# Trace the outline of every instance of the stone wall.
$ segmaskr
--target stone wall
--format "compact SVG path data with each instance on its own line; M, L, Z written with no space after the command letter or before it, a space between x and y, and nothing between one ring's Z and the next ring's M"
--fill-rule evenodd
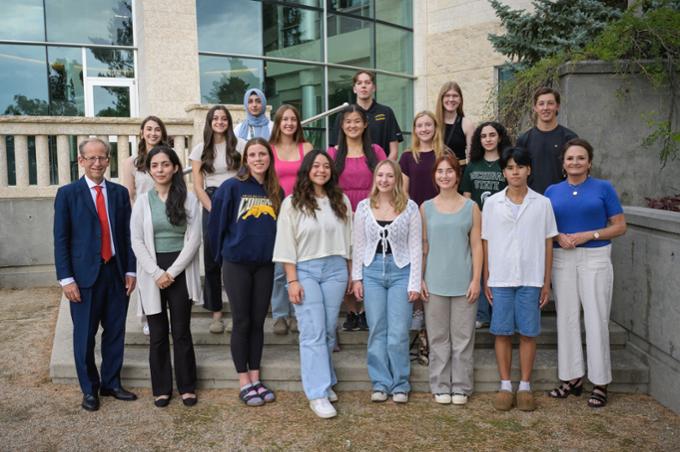
M647 116L654 114L657 120L665 118L670 107L668 86L654 87L640 74L622 75L616 73L614 65L597 61L587 61L563 66L560 72L560 84L562 99L559 121L593 144L595 151L593 173L597 176L610 180L616 188L624 204L646 206L644 197L660 197L680 193L680 183L677 178L680 173L680 160L671 161L663 168L658 157L659 147L646 148L641 145L644 138L654 130L647 123ZM676 101L675 130L680 129L680 98Z
M629 331L629 346L636 348L648 361L650 372L650 394L663 404L680 413L680 297L680 213L637 207L625 207L625 213L629 231L623 236L616 239L612 253L615 275L614 294L611 318Z

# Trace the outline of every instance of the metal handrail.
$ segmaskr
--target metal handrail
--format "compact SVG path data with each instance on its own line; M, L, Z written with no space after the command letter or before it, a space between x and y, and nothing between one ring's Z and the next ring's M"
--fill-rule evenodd
M346 102L338 106L331 109L301 121L301 127L311 123L340 111L350 105ZM192 166L188 166L184 168L183 172L184 176L192 172Z

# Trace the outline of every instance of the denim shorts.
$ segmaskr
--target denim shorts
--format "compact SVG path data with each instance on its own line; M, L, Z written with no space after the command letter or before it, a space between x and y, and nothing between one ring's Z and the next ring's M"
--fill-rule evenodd
M540 333L540 308L539 304L541 287L520 286L518 287L492 287L493 303L493 308L490 327L490 333L499 336L510 336L516 332L525 337L537 337Z

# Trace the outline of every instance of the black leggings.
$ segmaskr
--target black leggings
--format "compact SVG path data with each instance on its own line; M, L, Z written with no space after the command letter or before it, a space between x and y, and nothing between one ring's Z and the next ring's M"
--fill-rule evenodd
M238 373L244 373L250 370L259 370L264 339L263 326L268 311L272 290L274 270L274 263L260 264L241 264L224 261L222 266L224 286L228 296L232 315L233 325L231 335L231 355Z
M192 303L188 295L185 272L181 272L175 279L174 283L164 289L160 290L161 302L161 313L147 316L150 332L150 342L149 355L153 396L172 394L172 372L169 347L169 329L167 311L170 312L171 333L173 341L174 365L178 391L182 393L195 393L196 379L196 363L190 326ZM179 252L170 253L156 253L157 265L163 269L169 268L178 256Z
M212 312L217 312L222 310L222 300L221 271L220 262L216 262L214 258L213 247L222 245L220 244L210 244L208 236L208 225L210 212L203 208L202 217L203 241L203 253L205 274L203 295L204 299L204 308ZM214 187L207 187L206 192L211 199L215 191Z

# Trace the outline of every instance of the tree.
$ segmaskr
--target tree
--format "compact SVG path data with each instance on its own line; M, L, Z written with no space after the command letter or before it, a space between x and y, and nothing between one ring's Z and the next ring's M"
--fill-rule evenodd
M518 70L535 64L543 58L553 56L561 52L567 53L582 49L601 33L608 24L621 16L621 11L599 0L533 0L534 11L514 10L498 0L489 0L506 31L505 35L489 34L488 38L496 51L508 57Z

